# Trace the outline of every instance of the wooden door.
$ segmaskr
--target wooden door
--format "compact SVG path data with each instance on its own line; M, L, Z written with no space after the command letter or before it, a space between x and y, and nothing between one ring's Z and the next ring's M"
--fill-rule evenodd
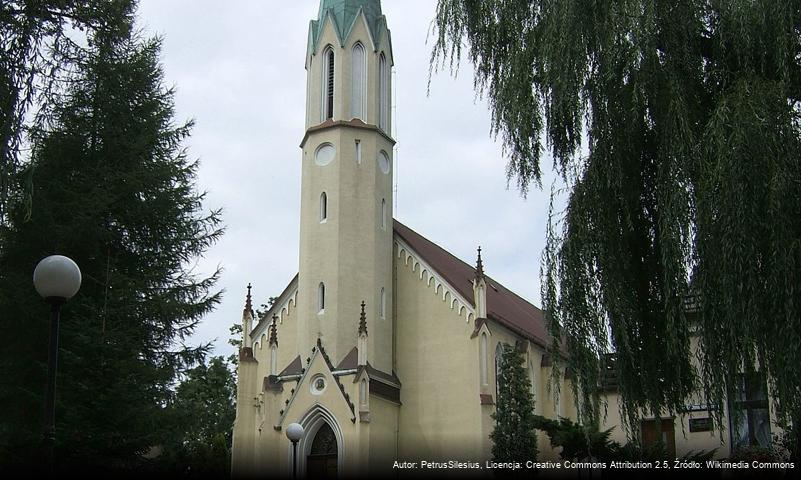
M644 420L641 422L642 434L642 441L643 447L649 447L661 441L664 445L668 455L672 458L676 458L674 419L661 419L661 433L656 420Z

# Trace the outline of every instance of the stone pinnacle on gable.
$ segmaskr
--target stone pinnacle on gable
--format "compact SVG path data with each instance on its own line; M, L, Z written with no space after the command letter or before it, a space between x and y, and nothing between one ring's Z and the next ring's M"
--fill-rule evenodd
M252 301L251 291L252 285L249 283L247 286L247 292L245 305L243 311L243 317L249 314L253 318Z
M358 333L360 335L362 334L367 335L366 313L365 312L365 303L363 300L361 303L361 309Z
M482 259L481 254L481 246L479 246L477 250L478 251L476 269L476 278L483 278L484 276L484 272Z
M273 313L272 320L270 325L269 344L271 346L278 346L277 333L277 315Z

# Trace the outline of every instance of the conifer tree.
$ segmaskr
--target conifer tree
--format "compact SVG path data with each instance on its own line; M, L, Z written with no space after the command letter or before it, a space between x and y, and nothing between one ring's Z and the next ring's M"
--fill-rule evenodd
M182 477L205 477L224 478L230 474L230 453L234 421L236 413L235 401L236 393L236 383L234 375L224 358L217 356L187 371L185 377L176 389L175 396L168 407L173 425L171 438L165 442L162 455L157 459L157 467L165 472L171 472Z
M212 290L218 274L203 278L193 273L192 264L222 233L218 211L203 212L203 195L194 187L198 162L190 160L182 144L190 133L191 123L175 124L172 89L165 88L159 62L160 40L140 38L133 30L135 1L118 1L119 15L93 34L88 48L79 58L75 75L46 113L48 120L33 138L32 165L34 169L31 210L19 201L12 206L9 225L0 229L4 246L0 260L0 336L4 340L0 352L0 454L7 463L24 463L36 458L40 437L46 360L48 309L31 286L31 272L40 258L57 253L69 256L80 266L84 279L79 293L65 305L62 315L56 401L56 456L59 463L84 469L94 465L118 469L138 466L147 450L162 443L170 424L164 421L165 408L178 374L202 358L206 346L190 347L185 344L201 318L217 304L221 295Z
M492 456L495 461L504 462L518 461L523 462L536 459L538 453L535 426L534 401L531 391L531 385L524 367L524 359L522 353L512 346L508 345L503 345L500 365L498 371L496 409L492 416L496 423L490 437L492 444Z
M6 0L0 3L0 115L0 225L7 221L7 206L12 199L30 201L30 184L14 182L14 178L28 167L26 155L26 130L40 120L36 107L46 105L50 99L50 94L57 85L62 72L71 70L83 39L110 23L114 23L130 4L130 0ZM30 170L25 177L30 181Z

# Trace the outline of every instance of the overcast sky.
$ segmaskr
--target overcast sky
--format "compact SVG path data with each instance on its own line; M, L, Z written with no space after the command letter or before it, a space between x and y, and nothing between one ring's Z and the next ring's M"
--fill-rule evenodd
M206 208L223 207L227 232L196 266L199 272L211 272L218 265L224 269L219 287L226 290L221 305L203 320L193 341L215 341L215 354L228 355L234 351L227 343L230 325L240 321L248 282L252 283L256 306L282 291L298 270L301 140L304 134L306 73L304 63L309 20L316 18L320 0L235 0L140 0L139 19L144 32L163 36L162 60L167 84L175 86L177 119L195 119L196 125L188 144L190 155L200 159L199 188L208 191ZM525 200L513 185L508 190L501 144L490 137L490 116L486 103L474 96L471 65L464 63L456 80L446 71L434 76L427 96L428 71L431 42L427 40L437 0L383 0L382 7L392 34L394 58L394 125L396 129L395 173L397 185L395 218L469 263L474 263L476 246L482 245L485 272L539 307L539 264L544 241L551 176L543 179L544 191L533 187Z

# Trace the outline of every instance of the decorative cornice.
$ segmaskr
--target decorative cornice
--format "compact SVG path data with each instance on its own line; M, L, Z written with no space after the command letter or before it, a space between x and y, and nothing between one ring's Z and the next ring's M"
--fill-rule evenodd
M261 317L251 333L251 337L254 341L262 335L268 327L271 322L266 320L272 318L272 315L278 315L278 325L282 324L285 317L296 307L298 288L298 276L297 273L287 286L283 292L279 295L278 299L268 311Z
M459 315L464 317L467 323L476 317L475 308L472 303L468 301L446 280L432 267L407 243L400 236L395 235L395 246L397 250L396 255L398 259L402 258L406 265L409 265L411 260L411 268L412 272L416 272L419 266L419 278L422 279L427 275L425 279L427 287L433 287L433 294L441 296L442 300L447 302L450 295L450 303L449 307Z
M338 127L352 128L376 132L377 133L382 136L394 146L396 141L385 132L377 126L372 124L367 124L359 119L345 120L338 120L328 119L317 125L308 128L299 147L303 148L308 139L310 134Z

